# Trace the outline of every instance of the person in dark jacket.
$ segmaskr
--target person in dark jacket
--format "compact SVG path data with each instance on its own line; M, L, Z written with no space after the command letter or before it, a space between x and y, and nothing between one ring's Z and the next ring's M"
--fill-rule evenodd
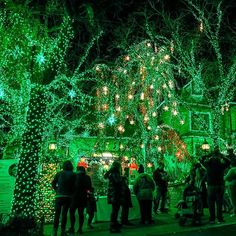
M131 197L131 192L129 188L127 175L122 177L123 183L124 199L124 200L122 204L121 221L122 225L130 226L133 225L128 219L129 213L129 208L133 207Z
M141 219L140 224L145 224L147 220L149 224L153 224L154 222L152 219L152 204L155 187L155 183L152 177L144 172L144 170L143 165L140 169L139 167L139 175L137 179L135 181L133 187L134 192L138 200L140 209Z
M71 203L72 196L74 189L75 177L75 173L73 173L73 166L71 162L66 160L63 164L63 171L58 172L55 176L52 182L52 186L55 191L56 191L55 206L55 214L54 221L53 236L56 236L57 234L59 223L60 215L62 210L61 231L61 236L63 236L67 234L65 232L67 220L67 213Z
M218 146L216 146L212 154L210 154L206 160L203 163L206 169L207 180L208 190L208 202L210 217L210 222L211 224L215 223L215 204L217 207L217 218L219 223L224 222L222 211L223 199L225 186L224 185L224 174L225 170L229 167L230 163L230 161L221 154Z
M161 212L165 212L165 206L167 197L168 185L168 177L167 173L164 169L164 163L162 162L160 162L158 167L153 173L153 178L155 182L156 186L156 196L154 200L154 213L157 214L157 211L159 207L159 203L161 202L160 210Z
M104 178L109 180L108 187L107 197L108 203L112 205L112 210L110 220L110 232L112 233L116 233L120 232L120 225L117 220L118 216L119 210L123 202L124 194L122 190L122 185L123 183L121 173L121 166L120 162L116 161L114 161L109 171L105 173Z
M87 206L87 195L89 191L91 191L92 186L91 179L86 173L85 168L82 166L77 166L77 171L75 183L75 191L72 199L72 203L70 209L70 216L71 226L69 230L70 233L74 233L75 219L75 214L76 210L78 210L79 218L79 227L78 231L81 235L82 233L82 229L84 221L84 211Z

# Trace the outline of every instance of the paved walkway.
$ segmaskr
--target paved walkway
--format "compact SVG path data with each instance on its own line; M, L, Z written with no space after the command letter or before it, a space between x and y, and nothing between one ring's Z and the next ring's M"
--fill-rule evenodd
M154 216L155 224L151 225L139 225L139 220L133 220L134 226L127 226L122 228L122 232L114 235L137 236L148 236L175 235L173 234L182 235L187 235L191 236L194 235L198 235L202 232L207 232L212 229L214 229L216 233L218 229L232 225L236 225L236 217L230 217L229 213L224 213L225 223L218 224L218 223L211 225L207 222L209 218L207 209L205 209L205 214L202 218L202 226L191 226L190 222L185 226L179 226L178 221L174 216L176 212L176 209L171 209L168 213L164 213ZM85 221L83 236L102 236L113 235L109 231L109 222L100 222L94 223L94 229L87 229ZM52 231L52 225L45 225L44 232L46 236L50 236ZM225 236L227 235L221 234Z

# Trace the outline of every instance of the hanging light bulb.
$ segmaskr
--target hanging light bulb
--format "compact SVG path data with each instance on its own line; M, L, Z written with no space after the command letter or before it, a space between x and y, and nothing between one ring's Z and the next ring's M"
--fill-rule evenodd
M157 112L153 112L152 115L154 117L158 116L157 115Z
M164 106L163 109L164 111L168 111L169 109L169 107L168 106Z
M140 100L144 100L144 94L143 91L140 95Z
M133 95L131 94L129 94L128 97L129 100L133 99Z
M169 61L170 59L170 57L167 53L164 57L164 58L165 61Z
M133 123L135 123L133 119L131 121L130 119L130 124L133 125L135 124Z

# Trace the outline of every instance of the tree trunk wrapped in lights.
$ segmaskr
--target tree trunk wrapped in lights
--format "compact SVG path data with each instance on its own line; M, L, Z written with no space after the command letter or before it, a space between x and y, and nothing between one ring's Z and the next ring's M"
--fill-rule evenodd
M19 160L18 169L15 188L14 193L14 197L12 211L13 217L19 217L26 220L30 220L34 221L36 212L37 203L35 202L37 189L36 191L38 176L38 165L40 158L41 154L42 140L45 123L46 99L44 88L42 85L32 85L31 92L27 114L26 127L22 140L22 152Z

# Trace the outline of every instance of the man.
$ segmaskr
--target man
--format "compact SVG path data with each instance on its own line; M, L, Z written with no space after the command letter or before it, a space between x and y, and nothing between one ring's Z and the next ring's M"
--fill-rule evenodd
M224 174L225 170L229 167L230 163L230 161L221 154L217 145L214 149L213 153L209 155L209 156L203 163L206 169L207 173L208 197L208 201L210 217L210 222L211 224L215 223L215 219L217 214L218 223L220 223L224 222L222 211L223 199L225 186L224 185ZM217 213L216 215L215 212L215 204L217 207Z

